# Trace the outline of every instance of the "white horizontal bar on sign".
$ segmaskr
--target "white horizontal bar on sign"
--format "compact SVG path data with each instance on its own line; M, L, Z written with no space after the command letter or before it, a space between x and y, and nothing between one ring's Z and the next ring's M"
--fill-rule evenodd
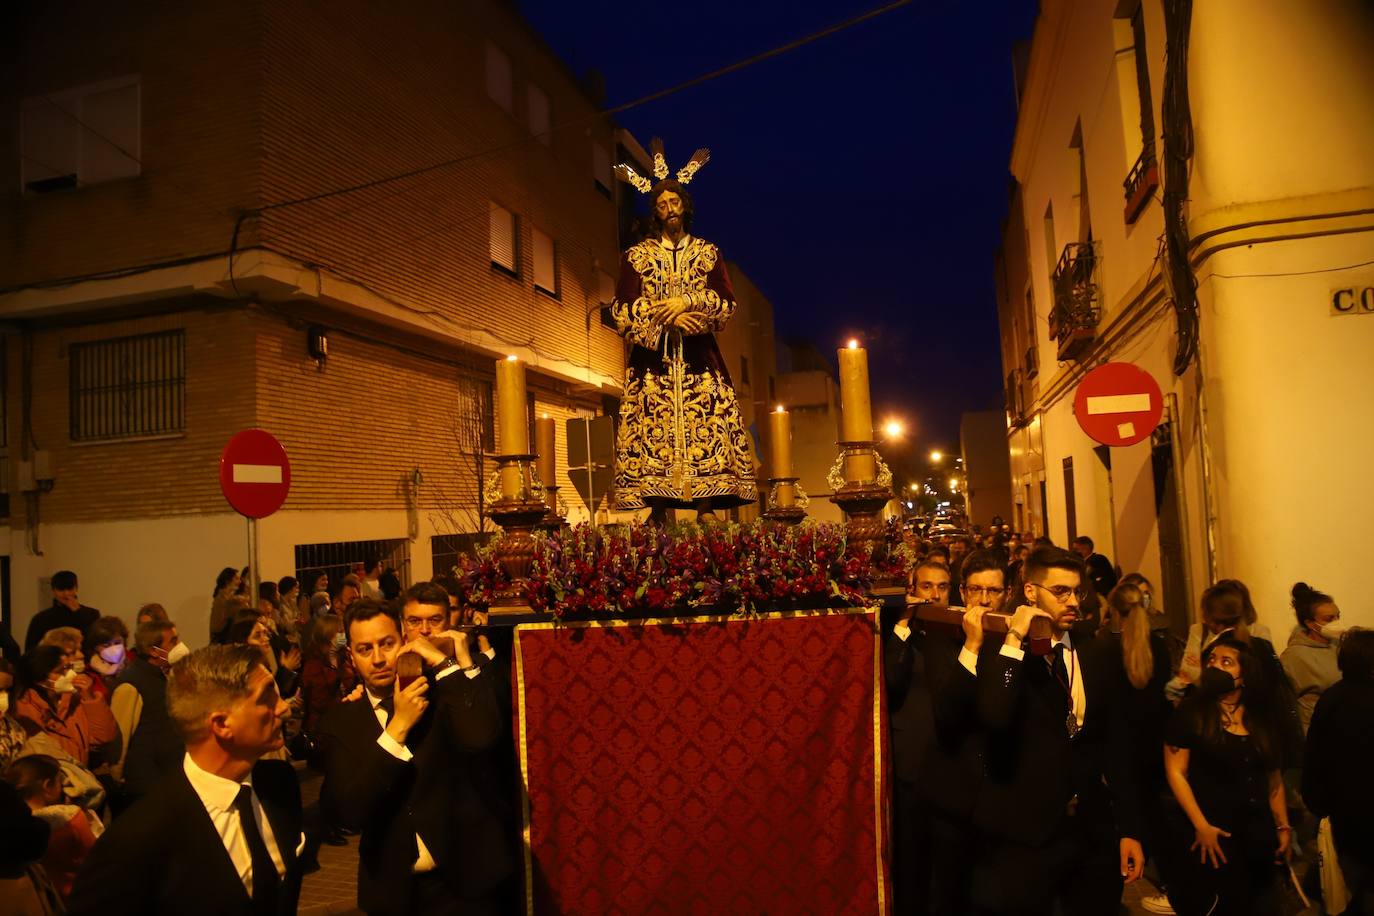
M1144 393L1134 394L1099 396L1089 396L1086 402L1088 415L1125 413L1148 412L1151 408L1150 396Z
M282 484L282 467L278 465L233 464L232 469L234 483Z

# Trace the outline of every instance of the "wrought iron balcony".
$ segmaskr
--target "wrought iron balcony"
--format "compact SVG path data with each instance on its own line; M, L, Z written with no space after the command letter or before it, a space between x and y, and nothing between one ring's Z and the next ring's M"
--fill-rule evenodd
M1016 428L1024 423L1024 407L1022 385L1022 375L1020 370L1014 370L1006 376L1005 387L1006 409L1009 428Z
M1056 340L1058 360L1073 361L1093 345L1100 316L1100 293L1099 274L1100 260L1096 242L1066 244L1052 276L1054 304L1049 316L1050 335Z
M1125 199L1124 218L1127 225L1134 222L1152 197L1159 184L1159 174L1153 141L1146 145L1123 183Z
M1026 350L1023 361L1024 371L1026 379L1035 378L1038 374L1038 345L1033 344Z

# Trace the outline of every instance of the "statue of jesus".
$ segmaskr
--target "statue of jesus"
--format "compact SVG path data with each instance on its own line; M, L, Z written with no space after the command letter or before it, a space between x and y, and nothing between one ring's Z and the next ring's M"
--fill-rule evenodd
M710 155L702 149L671 179L659 141L653 141L655 184L622 164L616 173L649 197L652 230L647 238L625 251L612 312L618 331L631 342L617 435L615 476L616 504L621 509L651 508L650 522L662 524L670 507L696 508L699 521L714 518L714 511L756 501L757 497L752 458L730 376L714 336L732 316L736 303L724 261L717 246L690 234L694 214L692 200L685 187Z

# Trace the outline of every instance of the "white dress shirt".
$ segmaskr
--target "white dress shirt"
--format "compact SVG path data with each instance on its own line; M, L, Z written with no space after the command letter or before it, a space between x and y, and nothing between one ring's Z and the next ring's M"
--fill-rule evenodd
M192 788L203 804L248 894L252 896L253 882L251 854L235 803L242 785L252 786L251 775L240 783L208 772L199 767L188 753L184 756L183 769ZM285 877L285 865L270 823L265 815L257 795L252 793L252 807L256 824L279 876Z

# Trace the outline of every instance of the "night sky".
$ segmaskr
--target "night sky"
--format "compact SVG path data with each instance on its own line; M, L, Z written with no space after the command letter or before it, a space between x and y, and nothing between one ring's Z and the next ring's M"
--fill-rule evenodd
M993 265L1008 194L1008 161L1016 109L1011 47L1032 32L1036 0L921 0L797 50L616 116L646 147L651 136L663 137L670 166L676 170L697 146L711 147L712 159L691 185L697 211L694 232L719 245L773 302L778 333L784 339L810 341L827 353L857 335L869 350L876 423L891 414L907 420L912 451L956 447L960 412L1002 407ZM577 75L595 67L605 76L608 106L618 105L791 41L882 5L881 0L830 0L822 5L772 1L645 4L520 0L520 10Z

